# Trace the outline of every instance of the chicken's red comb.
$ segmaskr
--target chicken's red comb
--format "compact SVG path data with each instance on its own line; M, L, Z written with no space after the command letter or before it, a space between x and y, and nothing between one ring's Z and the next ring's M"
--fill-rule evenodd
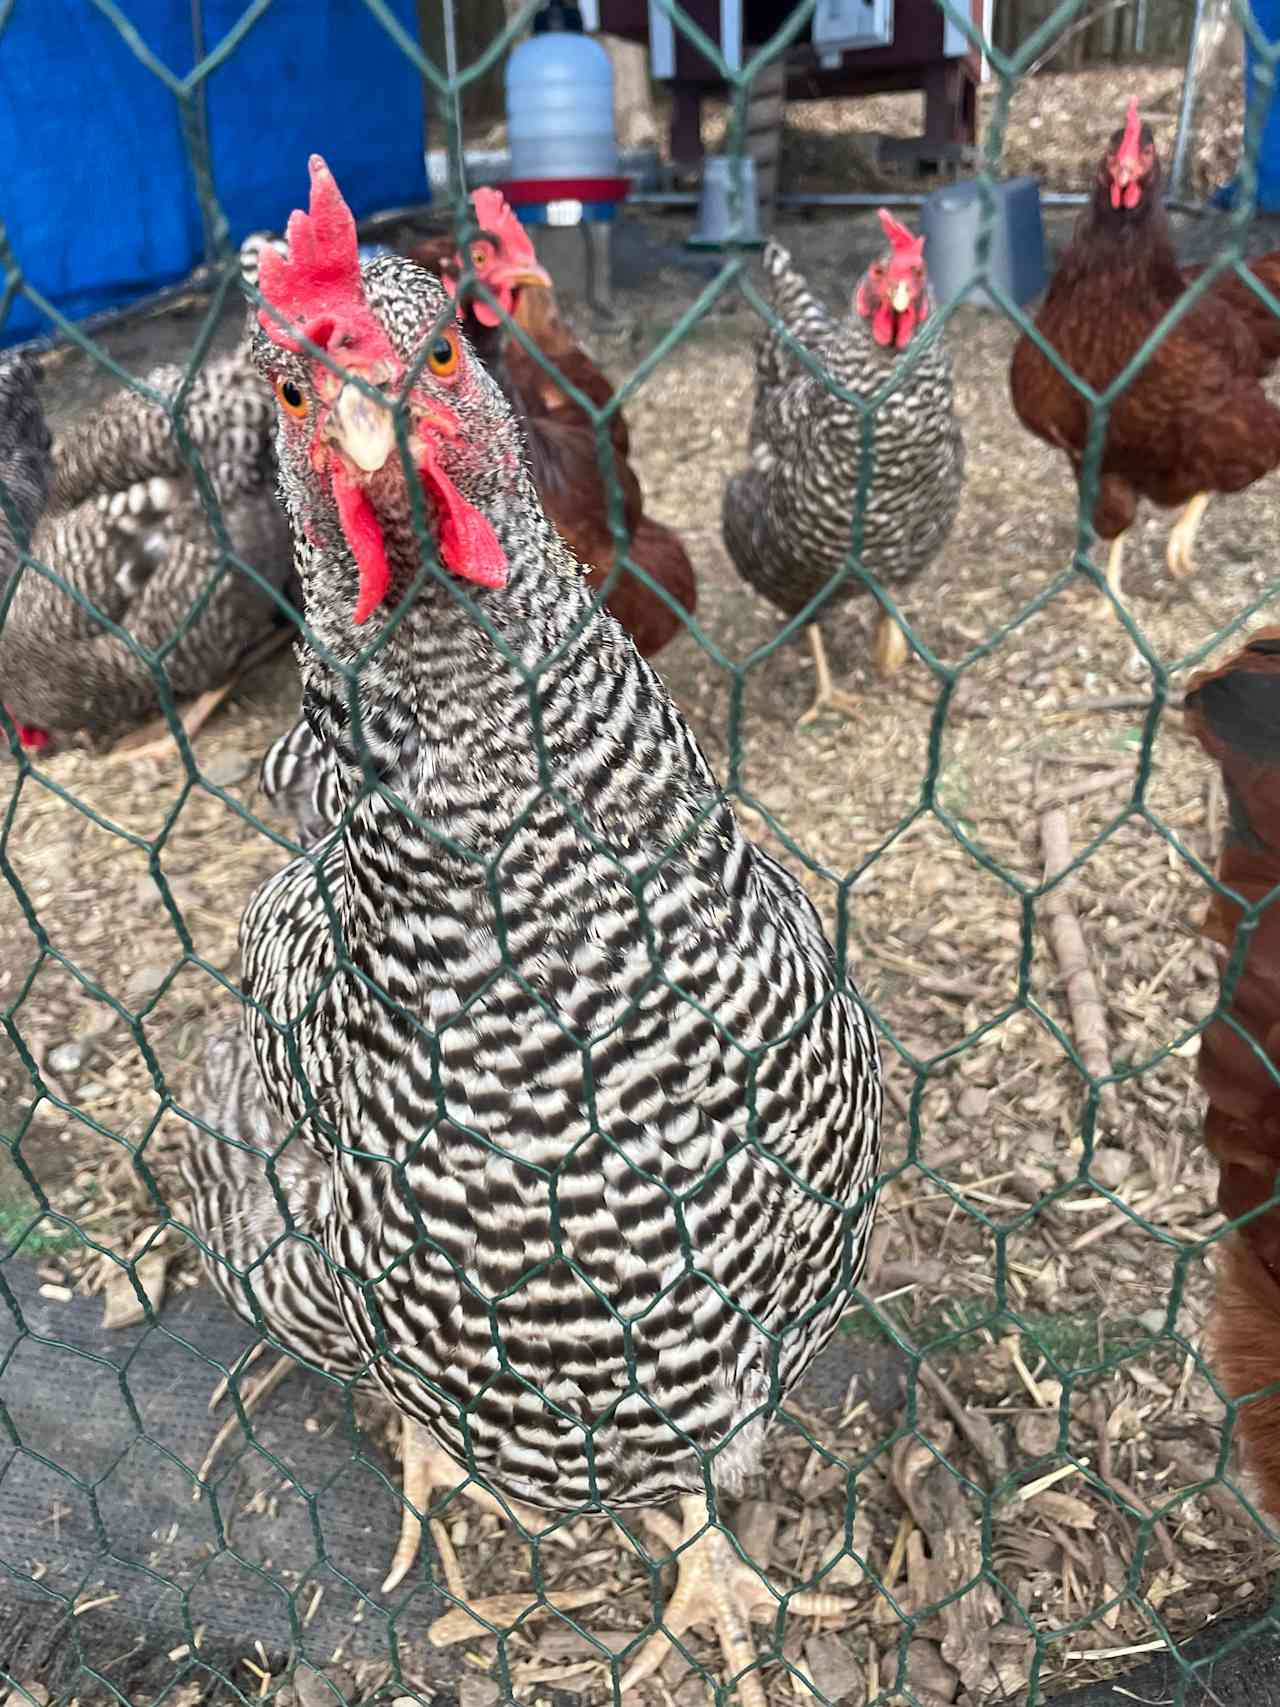
M310 156L310 211L295 210L289 218L286 235L287 257L270 248L263 250L259 271L259 288L263 297L281 314L300 327L307 339L320 348L327 347L339 323L346 335L343 348L354 355L371 344L385 344L385 335L368 306L362 285L355 220L322 156ZM287 332L278 315L260 309L257 320L275 344L296 354L303 346Z
M893 250L895 260L917 264L923 258L924 236L916 237L890 213L887 208L881 207L878 211L880 222Z
M499 191L489 187L481 187L474 192L471 199L476 219L482 231L486 231L501 239L505 248L521 258L536 259L532 242L517 215Z
M1124 133L1116 157L1117 159L1136 160L1140 149L1141 121L1136 97L1131 97L1128 107Z

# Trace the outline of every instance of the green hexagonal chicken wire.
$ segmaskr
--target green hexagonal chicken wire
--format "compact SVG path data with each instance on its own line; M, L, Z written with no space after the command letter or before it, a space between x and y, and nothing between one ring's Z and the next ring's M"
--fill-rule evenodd
M708 515L746 427L752 326L775 319L743 252L706 266L701 289L666 258L631 328L600 329L609 356L631 374L603 409L572 386L519 327L512 333L591 418L617 548L629 548L609 423L626 408L650 505L681 528L702 579L700 613L673 651L669 677L744 819L801 877L860 982L886 1047L889 1100L877 1265L849 1305L835 1349L797 1394L771 1396L770 1481L734 1512L734 1545L766 1572L756 1643L770 1700L1035 1700L1170 1652L1166 1699L1188 1699L1200 1649L1177 1646L1211 1618L1242 1611L1265 1627L1271 1535L1230 1457L1234 1416L1200 1347L1210 1251L1224 1233L1199 1135L1193 1058L1200 1033L1229 1003L1244 951L1231 959L1222 994L1187 911L1210 886L1224 810L1216 778L1169 725L1178 679L1247 627L1280 588L1255 541L1268 536L1265 483L1215 507L1204 550L1213 583L1178 601L1148 575L1110 625L1081 623L1081 591L1102 584L1090 529L1110 408L1225 270L1242 268L1262 111L1277 50L1241 9L1261 71L1246 130L1240 210L1212 228L1211 264L1103 392L1069 376L1092 411L1075 512L1061 466L1010 415L1005 372L1019 330L1067 370L986 269L985 252L1020 87L1056 40L1091 17L1086 0L1066 0L1004 53L947 0L936 4L988 58L979 272L1002 314L942 302L924 341L950 340L968 441L966 507L937 565L897 599L861 565L863 517L877 469L867 454L845 569L903 628L916 659L907 686L872 690L855 725L797 732L780 682L811 608L782 626L732 580ZM11 1701L261 1699L615 1700L628 1656L663 1617L666 1546L633 1521L582 1513L504 1529L450 1499L433 1508L432 1541L463 1552L479 1618L428 1629L461 1595L429 1545L400 1589L382 1596L376 1573L401 1500L358 1380L315 1369L249 1415L244 1336L191 1286L195 1245L171 1158L212 1016L240 1002L234 929L251 890L293 844L252 810L252 782L195 752L180 727L165 660L213 594L209 585L169 644L148 655L104 611L90 612L152 671L180 760L145 776L73 751L46 762L23 751L5 713L14 764L0 853L5 885L6 1175L0 1205L5 1328L0 1556L17 1611L0 1622ZM21 290L80 354L166 410L231 574L262 578L231 549L209 473L186 426L190 389L235 304L238 276L197 106L203 81L234 58L266 6L257 3L184 79L153 57L121 4L92 0L176 101L202 209L221 258L207 302L180 332L189 360L176 393L154 392L29 288L5 237L6 303ZM385 30L426 80L445 120L459 239L476 230L462 184L462 103L532 16L533 2L451 79L376 0L363 0L369 30ZM1069 878L1112 1030L1105 1072L1086 1053L1049 953ZM674 0L657 4L726 82L725 151L741 161L752 81L810 25L809 0L738 71ZM730 1700L734 1687L705 1643L688 1634L647 1691L654 1701ZM872 257L853 220L795 228L794 247L834 294ZM237 1427L212 1464L191 1451L215 1426L191 1396L222 1375ZM1087 166L1122 115L1103 109L1114 81L1099 80L1078 149ZM287 709L267 690L243 707L242 737L265 745ZM294 1229L273 1156L234 1134L205 1134L254 1154L273 1183L283 1242ZM8 490L1 493L22 571L77 589L35 560ZM1045 865L1041 817L1070 808L1071 847ZM871 398L842 393L864 424L911 372L910 360ZM813 1593L844 1597L825 1623L799 1610ZM423 576L441 573L419 503ZM1237 1619L1221 1649L1253 1639Z

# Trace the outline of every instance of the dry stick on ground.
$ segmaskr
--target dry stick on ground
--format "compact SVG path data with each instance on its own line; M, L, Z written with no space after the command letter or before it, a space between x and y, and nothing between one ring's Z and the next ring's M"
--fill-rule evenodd
M941 1402L958 1427L982 1458L994 1483L1002 1479L1008 1472L1008 1460L1001 1438L985 1417L960 1402L937 1371L925 1361L918 1365L919 1377Z
M1132 765L1108 770L1101 774L1051 791L1037 803L1042 812L1051 805L1065 805L1088 797L1094 794L1132 782L1133 776Z
M1108 1041L1106 1011L1093 975L1083 935L1067 894L1069 882L1061 883L1043 898L1042 905L1049 936L1061 971L1079 1055L1092 1079L1108 1077L1112 1070ZM1044 812L1040 820L1040 834L1044 857L1044 881L1049 883L1069 867L1073 859L1067 815L1060 807ZM1104 1098L1111 1101L1111 1087L1106 1088Z
M1106 1403L1100 1389L1095 1388L1091 1396L1091 1413L1098 1444L1097 1470L1100 1477L1119 1497L1146 1519L1152 1519L1154 1515L1151 1507L1132 1487L1118 1478L1113 1469L1110 1437L1107 1432L1107 1412ZM1176 1565L1177 1557L1168 1529L1161 1520L1153 1524L1153 1533L1167 1565L1172 1568Z
M1078 699L1065 702L1047 713L1049 719L1075 713L1105 712L1125 710L1149 709L1152 702L1151 694L1124 693L1111 695ZM1165 711L1183 710L1183 700L1179 697L1166 701Z

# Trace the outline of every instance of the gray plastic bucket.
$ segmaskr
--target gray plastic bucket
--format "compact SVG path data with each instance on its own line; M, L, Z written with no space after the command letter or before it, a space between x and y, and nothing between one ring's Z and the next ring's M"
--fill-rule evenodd
M1020 307L1039 294L1046 284L1045 251L1038 180L1028 176L1008 180L993 186L995 204L988 263L991 276ZM928 197L921 209L921 229L926 239L925 258L934 298L942 302L958 295L974 273L983 202L977 184L972 181L944 187ZM966 294L969 301L980 307L996 307L988 292L978 284Z
M758 195L754 162L749 156L736 163L726 156L707 156L704 162L698 226L688 241L692 247L718 247L731 243L758 245L763 243L759 223ZM740 198L734 198L734 179L740 165Z

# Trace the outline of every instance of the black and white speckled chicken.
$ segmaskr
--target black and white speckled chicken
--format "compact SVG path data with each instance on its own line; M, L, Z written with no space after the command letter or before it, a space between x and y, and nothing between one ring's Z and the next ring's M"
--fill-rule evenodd
M859 281L846 316L837 320L817 301L784 248L772 241L763 254L767 300L783 327L848 392L869 402L890 387L865 425L862 410L844 401L802 363L777 327L769 327L758 340L748 465L727 485L722 522L725 545L741 577L790 618L803 613L856 551L856 559L889 590L899 589L926 568L945 544L958 512L963 476L963 442L954 406L950 356L931 314L922 243L882 209L879 216L891 246ZM816 615L807 627L817 677L817 697L802 721L810 721L825 708L852 711L857 700L834 687ZM900 668L908 653L899 625L883 613L874 652L883 675ZM821 609L867 589L851 571ZM865 510L861 491L869 448Z
M764 1703L747 1630L750 1610L778 1600L708 1517L708 1494L735 1490L759 1461L767 1419L839 1322L866 1256L878 1161L881 1076L873 1028L799 884L746 838L665 686L612 618L593 612L581 569L537 503L512 410L457 328L449 298L429 273L399 256L359 265L352 218L322 160L311 160L311 210L290 220L288 263L263 262L264 325L254 356L279 396L281 489L293 524L310 645L299 644L309 728L335 763L345 824L322 848L267 881L242 920L244 1025L212 1046L199 1117L189 1154L192 1214L226 1298L282 1349L316 1366L372 1378L405 1417L406 1490L417 1509L465 1473L543 1513L610 1511L684 1499L687 1545L664 1629L713 1618L746 1702ZM420 495L442 569L423 565L411 513ZM668 1650L657 1631L625 1682L647 1675ZM402 393L407 468L382 399ZM361 385L304 351L297 330Z
M160 398L174 399L186 376L176 365L154 369L142 381L150 395L122 389L99 410L60 433L50 448L31 361L0 366L0 408L11 428L21 421L28 438L13 445L14 432L0 430L0 480L26 490L31 557L64 583L26 567L0 627L0 693L26 747L39 750L53 737L80 732L96 740L128 734L115 748L132 756L171 749L167 723L159 711L161 671L175 699L192 701L180 715L189 736L196 733L254 658L289 637L275 601L223 552L207 515L198 485ZM187 393L181 416L218 500L231 552L278 589L293 575L289 526L274 496L274 404L242 344L231 355L204 363ZM0 576L7 582L19 565L12 530L0 520ZM112 628L161 661L153 666Z

